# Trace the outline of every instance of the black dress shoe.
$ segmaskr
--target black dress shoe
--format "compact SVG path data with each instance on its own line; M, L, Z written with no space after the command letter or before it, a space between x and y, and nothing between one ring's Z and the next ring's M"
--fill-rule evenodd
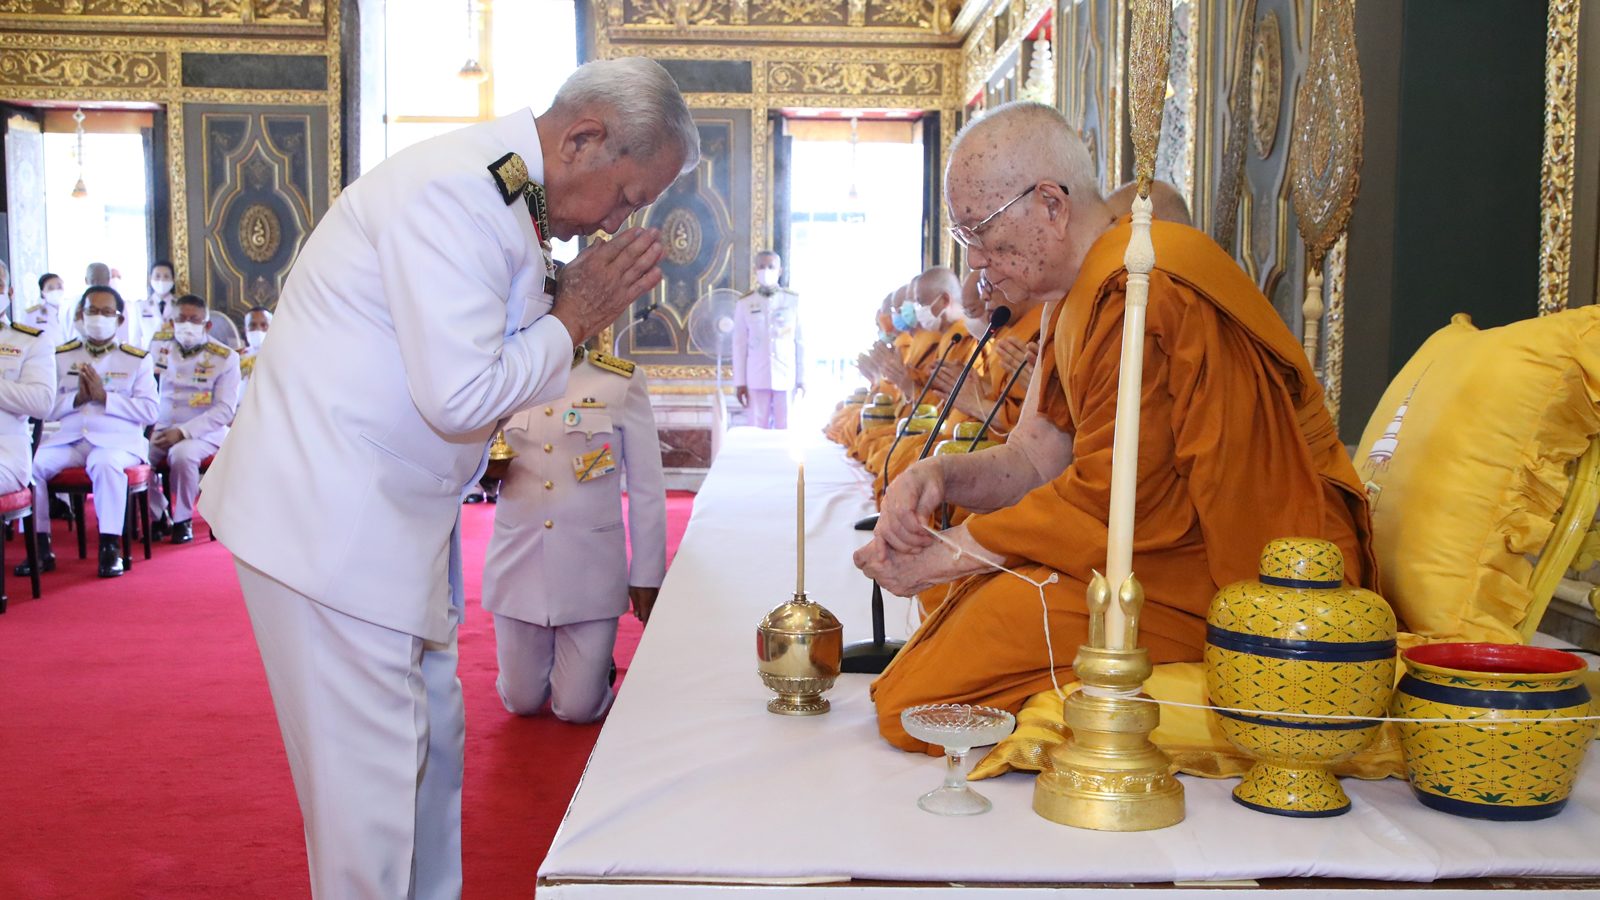
M152 540L157 541L166 540L171 536L173 528L171 521L164 515L151 524L151 536Z
M479 490L475 490L465 495L463 502L467 504L477 504L485 502L485 495L483 491Z
M37 557L39 561L41 573L54 571L56 567L56 560L51 547L51 536L42 534L37 536ZM25 577L32 575L31 564L25 561L15 566L13 571L16 576Z
M613 660L610 667L608 679L608 686L614 687L618 676L618 669L614 660Z
M171 530L170 543L175 544L184 544L193 541L193 529L191 519L172 523Z
M110 535L100 534L98 575L102 578L120 577L125 572L122 554L122 539L120 535Z

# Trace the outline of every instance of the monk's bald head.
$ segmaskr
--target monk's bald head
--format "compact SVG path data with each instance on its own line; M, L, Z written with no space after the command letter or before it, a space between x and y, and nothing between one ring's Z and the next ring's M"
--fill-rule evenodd
M1192 220L1187 203L1175 186L1162 181L1152 181L1150 189L1153 219L1172 222L1192 227ZM1106 204L1112 215L1119 218L1130 213L1136 193L1136 183L1130 182L1107 197Z
M946 194L957 219L968 224L981 220L1024 189L1040 182L1055 182L1066 186L1071 196L1099 198L1095 167L1079 134L1054 107L1030 101L1019 101L998 106L963 128L952 144L946 175Z
M912 282L917 304L934 308L935 314L943 314L944 308L936 304L958 301L961 287L959 279L949 267L938 266L927 269Z

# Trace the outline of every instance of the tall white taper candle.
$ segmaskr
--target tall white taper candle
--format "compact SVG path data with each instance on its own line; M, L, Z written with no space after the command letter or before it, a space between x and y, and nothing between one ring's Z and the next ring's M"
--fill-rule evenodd
M804 465L802 461L798 466L797 489L797 579L796 595L805 595L805 490Z

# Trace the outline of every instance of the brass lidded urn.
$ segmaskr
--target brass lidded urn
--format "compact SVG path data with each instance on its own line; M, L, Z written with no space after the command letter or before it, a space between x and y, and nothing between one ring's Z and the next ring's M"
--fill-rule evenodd
M829 711L831 703L821 695L832 687L841 669L843 649L843 628L839 620L826 608L809 600L805 593L796 593L792 599L774 608L762 619L757 629L758 670L763 683L778 695L767 703L768 711L780 715L803 716L819 715Z

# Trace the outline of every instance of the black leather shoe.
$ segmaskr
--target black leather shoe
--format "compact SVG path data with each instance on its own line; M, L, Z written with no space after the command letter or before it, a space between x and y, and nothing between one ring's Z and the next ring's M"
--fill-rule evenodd
M122 539L120 535L108 535L100 534L98 575L102 578L120 577L125 572L122 555Z
M608 679L608 686L614 687L618 676L618 669L614 660L613 660L610 667Z
M193 529L191 520L183 520L185 521L174 522L171 527L170 543L175 544L184 544L193 541Z
M151 536L153 541L160 541L168 539L172 535L173 526L169 519L164 515L151 523Z
M39 561L41 573L54 571L56 567L56 560L51 547L51 536L42 534L37 537L37 557ZM29 563L25 561L14 567L14 574L23 578L32 575L32 569Z

